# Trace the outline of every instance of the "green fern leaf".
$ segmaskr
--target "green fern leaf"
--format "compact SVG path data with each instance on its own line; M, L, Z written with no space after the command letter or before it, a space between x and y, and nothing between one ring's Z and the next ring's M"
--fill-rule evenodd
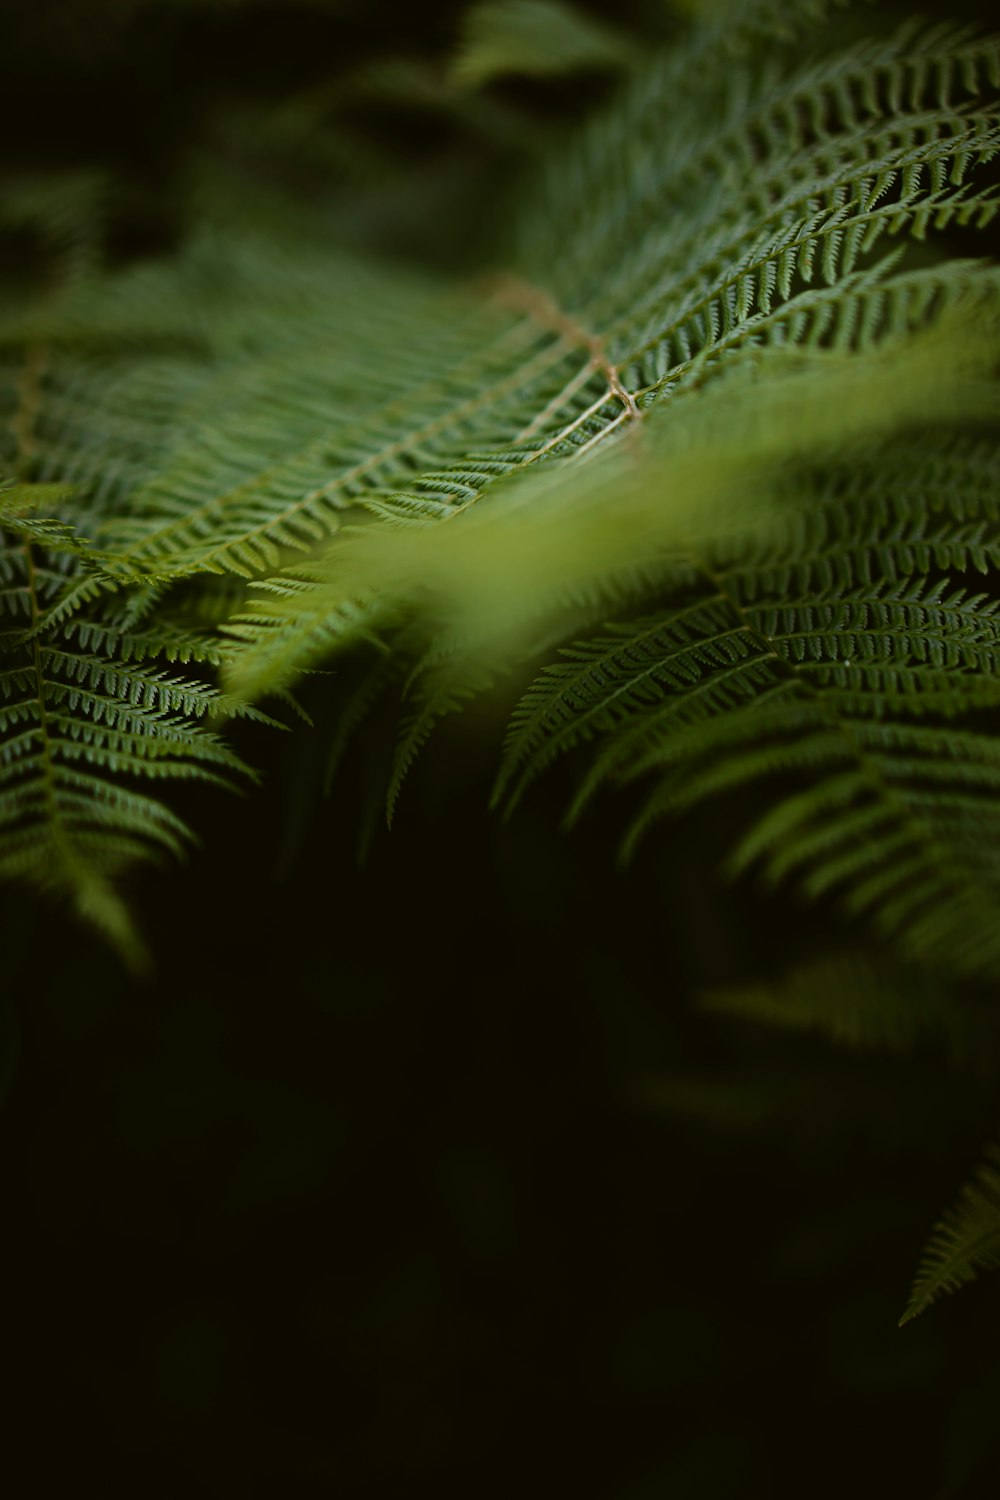
M941 1296L953 1292L974 1279L980 1271L1000 1268L1000 1148L992 1147L974 1179L964 1187L957 1203L939 1222L929 1240L913 1286L910 1301L900 1321L903 1325L924 1311Z
M772 1026L821 1035L840 1046L864 1050L909 1051L928 1041L943 1049L954 1063L974 1067L989 1036L981 1009L960 995L936 973L920 967L902 967L887 962L885 955L869 955L862 951L846 951L813 959L798 965L778 979L711 990L699 1002L707 1012Z
M106 626L91 628L81 617L46 627L41 622L47 596L62 587L64 577L28 541L0 535L0 877L23 879L68 897L80 914L100 927L134 967L144 964L144 951L115 885L133 864L183 855L192 834L163 800L142 789L191 779L228 786L247 769L202 721L226 705L215 690L148 664L166 650L164 642L125 637ZM87 648L97 637L101 653ZM186 654L198 654L193 641Z
M603 69L624 66L633 61L633 51L618 32L555 0L483 0L465 14L460 49L452 68L452 77L457 85L473 89L504 75L542 76L591 68Z
M395 785L434 722L511 661L588 634L532 691L511 727L502 794L513 797L563 751L590 740L596 756L583 796L606 779L656 778L637 830L714 795L792 776L732 858L816 896L833 892L921 956L960 942L965 966L993 972L995 869L989 850L995 741L975 716L995 702L996 622L990 594L940 580L968 568L990 577L997 553L988 420L995 411L996 270L936 252L935 234L990 223L1000 200L982 171L1000 150L999 43L952 27L911 28L802 63L799 44L826 7L711 7L670 50L631 70L617 99L547 161L516 216L511 272L462 287L332 250L325 224L267 208L267 227L208 216L177 255L101 276L91 254L35 307L18 303L0 317L0 392L12 414L0 458L38 502L5 491L5 747L23 744L41 817L10 813L15 865L39 877L75 844L52 840L55 768L89 756L98 782L85 791L136 853L180 837L117 790L131 777L210 776L237 768L202 718L290 683L329 652L368 643L404 658L385 677L411 680L413 714L401 739ZM82 226L95 218L77 190L66 212L28 206L34 222ZM163 662L222 664L223 697ZM841 453L840 490L828 493L823 471ZM55 239L92 242L81 226ZM224 644L212 628L232 610Z

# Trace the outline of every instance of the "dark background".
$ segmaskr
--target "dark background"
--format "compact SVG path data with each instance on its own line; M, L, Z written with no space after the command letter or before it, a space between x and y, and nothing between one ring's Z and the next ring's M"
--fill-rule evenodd
M613 870L622 809L609 802L570 838L555 832L569 786L556 775L508 826L485 813L497 729L486 709L443 733L408 785L394 832L362 836L392 725L377 719L323 802L321 727L288 740L249 734L240 748L265 771L265 792L248 799L193 798L187 809L205 842L185 872L142 879L134 898L159 969L140 985L96 942L20 891L3 893L0 1159L9 1453L29 1460L16 1494L64 1494L95 1485L103 1495L592 1496L613 1500L864 1495L976 1500L995 1495L1000 1286L988 1279L901 1331L896 1325L926 1232L974 1164L998 1114L990 1063L969 1075L933 1054L882 1058L704 1016L693 1004L703 988L790 962L831 940L828 920L723 884L717 873L733 811L724 804L647 848L625 875ZM0 62L8 177L98 168L113 180L112 260L165 251L184 233L193 181L212 171L342 203L345 235L433 263L472 267L488 251L497 187L611 86L608 76L494 87L476 104L449 99L439 83L462 5L109 3L12 10ZM295 139L269 129L274 108L329 88L327 122ZM403 56L436 85L431 101L363 80L372 61ZM467 198L476 183L482 204L458 246L433 207ZM669 9L650 3L627 20L640 39L671 34Z

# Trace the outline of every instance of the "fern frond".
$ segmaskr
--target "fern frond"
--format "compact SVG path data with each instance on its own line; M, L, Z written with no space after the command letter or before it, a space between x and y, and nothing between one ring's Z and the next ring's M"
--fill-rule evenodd
M787 507L779 534L772 527L761 534L748 530L734 547L714 549L711 565L720 576L739 587L742 598L839 595L881 580L890 585L913 575L974 571L986 575L1000 562L1000 493L997 486L997 455L992 442L975 442L967 431L958 438L913 442L891 452L891 476L881 467L877 455L849 466L835 463L811 480L809 504Z
M619 31L603 25L558 0L482 0L465 13L460 48L452 67L452 78L460 87L475 88L505 75L541 76L587 69L606 69L627 65L634 60L634 53Z
M163 641L128 637L77 618L61 626L38 628L52 576L30 542L0 536L0 876L15 877L68 896L81 914L98 924L133 964L142 965L143 949L115 887L118 879L132 864L181 855L193 835L163 801L141 789L143 784L193 780L227 786L248 773L244 765L202 721L225 703L215 690L148 664L164 655ZM100 655L86 648L98 640ZM185 654L198 655L197 642Z
M89 490L97 543L103 554L118 554L124 572L161 578L228 569L248 577L262 575L336 531L352 508L392 499L418 479L414 500L439 498L451 508L468 498L468 461L452 476L451 461L477 440L484 449L509 438L535 409L533 391L551 391L567 354L546 332L508 310L414 277L368 271L327 254L313 263L299 250L291 288L283 245L249 249L245 243L224 240L194 246L170 271L134 273L109 296L107 312L91 297L85 326L71 304L38 328L58 345L83 335L112 347L100 360L64 354L50 359L39 426L39 480L58 474ZM111 342L134 338L147 302L176 308L176 335L195 346L139 361ZM199 349L197 312L216 284L228 285L207 323L213 347ZM226 337L227 309L234 324L232 347ZM106 404L110 421L94 417Z
M738 624L735 629L721 601L698 598L665 620L662 614L609 628L609 634L560 650L567 663L548 667L515 709L506 741L504 761L493 799L513 808L527 784L565 751L612 729L644 706L660 703L664 693L699 680L706 665L725 662L737 677L749 653Z
M98 509L96 543L128 572L166 578L214 569L261 577L335 532L359 505L379 515L442 517L471 502L512 467L580 451L748 346L866 348L874 339L915 327L969 291L976 269L956 263L895 271L871 257L882 234L915 235L956 222L986 222L997 207L991 189L970 190L971 174L998 149L998 115L976 102L996 58L996 45L951 32L897 37L749 87L739 68L719 123L706 125L698 66L720 49L714 20L673 51L666 66L679 91L660 91L658 65L640 75L547 184L544 210L523 216L521 266L486 299L351 262L311 243L298 243L292 261L283 242L203 234L174 265L137 269L83 300L70 297L29 326L15 321L7 336L45 338L57 349L48 378L38 478L88 486ZM578 288L577 259L600 295ZM136 359L136 341L144 332L150 355ZM73 342L103 353L71 354ZM671 149L658 148L668 125ZM825 285L811 286L814 264Z
M529 464L500 477L485 506L459 505L445 524L357 530L307 568L268 584L252 610L240 612L230 629L243 644L233 657L229 679L232 690L251 696L283 683L323 654L351 643L357 631L397 620L429 601L478 637L485 650L493 633L510 636L513 626L603 599L639 598L653 586L690 574L690 563L678 557L679 541L694 532L738 535L774 508L787 466L844 446L846 428L854 444L873 441L901 424L982 418L992 413L996 393L991 381L996 304L985 298L993 280L983 277L974 324L958 313L909 340L891 340L862 357L823 352L734 362L708 392L691 388L622 428L627 441L597 445L562 463Z
M777 979L709 991L702 996L699 1004L708 1012L791 1030L820 1034L836 1044L853 1049L909 1051L927 1039L944 1046L953 1061L965 1064L976 1061L974 1047L981 1037L978 1013L961 1005L953 987L945 983L940 976L921 967L901 967L859 950L823 956L799 965Z
M474 654L462 657L462 670L457 670L455 661L448 661L437 670L418 667L416 705L412 712L403 719L396 747L386 799L387 821L391 827L402 785L414 762L440 720L462 708L466 703L488 691L495 684L495 674L488 663Z
M918 957L948 958L969 971L996 972L1000 959L1000 867L995 856L999 751L994 737L962 719L999 704L1000 624L995 599L950 585L939 570L946 565L990 567L996 559L998 493L987 451L973 447L941 454L937 468L924 466L920 444L823 477L831 498L816 510L789 506L741 546L735 539L686 548L687 575L679 603L562 649L563 662L545 668L512 717L496 798L511 808L532 779L562 754L594 740L597 751L570 813L575 819L603 781L655 778L655 786L625 842L628 851L658 818L677 815L711 797L775 784L771 806L737 844L729 862L734 873L757 867L772 882L791 880L812 898L836 893L850 911L864 913ZM970 521L977 485L984 498L979 520Z
M996 151L996 115L969 105L998 84L998 43L952 28L905 29L893 37L867 41L797 71L772 65L770 76L756 77L747 66L734 69L711 24L631 80L626 93L547 167L536 209L520 230L529 277L558 263L562 303L581 319L629 306L639 288L644 299L663 298L660 329L713 314L725 323L756 282L755 301L783 300L810 278L816 259L847 253L842 275L864 245L865 254L898 214L898 228L931 193L958 186L977 157ZM703 106L708 93L718 103L709 114Z
M974 1279L980 1271L1000 1268L1000 1148L990 1147L974 1179L964 1187L957 1203L938 1223L928 1242L914 1282L909 1303L900 1321L903 1325L924 1311L941 1296L953 1292Z
M24 484L38 485L39 507L6 500L12 701L37 753L45 715L72 714L52 764L84 745L108 776L172 764L208 774L228 753L197 725L210 696L159 665L173 653L223 665L226 693L212 713L288 684L329 652L367 642L418 663L399 772L438 716L493 679L493 670L586 621L642 616L599 632L535 687L513 724L502 788L511 796L563 751L592 738L597 756L587 785L654 774L658 782L639 826L717 792L766 783L784 770L816 781L752 831L736 858L817 893L834 889L922 954L962 933L969 965L990 968L996 945L984 936L995 874L986 844L993 754L985 726L953 728L994 701L995 612L987 595L941 584L940 572L991 571L998 554L986 440L978 469L951 458L954 433L972 434L995 412L997 272L983 263L938 256L935 233L991 223L1000 201L984 170L1000 148L999 43L952 28L911 28L802 64L795 36L826 7L710 7L664 57L633 70L616 102L545 164L535 201L518 214L512 271L463 287L330 249L328 225L266 210L257 226L208 216L178 254L107 276L71 277L41 302L8 307L0 320L0 393L16 416L0 435L0 462ZM848 831L878 831L866 873ZM224 607L235 608L225 643L205 644ZM34 559L29 592L17 555Z
M996 973L1000 962L995 794L1000 782L996 742L988 736L890 720L889 713L905 713L909 705L891 702L867 713L854 701L842 705L836 691L803 689L795 679L774 680L758 696L727 716L681 729L635 763L635 775L657 768L663 778L634 823L625 847L629 851L654 820L780 774L808 774L809 786L794 795L784 791L738 845L729 864L735 873L757 864L772 883L791 878L812 899L836 893L848 911L867 916L916 958L950 962L960 971Z

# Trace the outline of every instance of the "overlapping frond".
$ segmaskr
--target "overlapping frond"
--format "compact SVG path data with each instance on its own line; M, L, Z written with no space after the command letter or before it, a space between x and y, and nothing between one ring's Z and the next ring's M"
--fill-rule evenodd
M99 294L55 306L31 328L57 345L47 376L41 479L64 479L99 491L101 545L129 571L167 577L208 569L261 576L340 529L346 513L365 505L379 515L434 517L468 504L513 466L578 452L749 345L863 348L887 333L906 331L966 292L975 268L952 263L906 268L875 252L883 236L918 236L959 223L986 224L998 207L995 190L970 184L1000 142L997 110L980 99L997 73L997 45L941 29L858 46L849 55L767 75L720 60L717 19L635 77L611 112L594 122L579 145L551 162L539 208L522 216L517 274L458 294L415 276L359 265L315 242L207 234L170 266L139 268ZM708 59L728 84L724 108L705 111ZM7 337L26 335L25 319L14 317Z
M621 430L625 442L591 443L574 458L558 462L496 465L489 505L473 506L471 498L438 516L411 516L417 524L399 529L408 512L392 511L393 527L355 528L318 560L260 585L232 627L239 644L230 676L236 690L257 694L286 681L313 659L430 605L463 620L469 650L525 621L605 601L633 599L678 573L677 539L729 529L742 543L781 500L787 469L916 423L981 422L993 411L997 394L991 378L1000 286L988 270L976 270L954 315L905 340L891 338L860 356L827 351L761 354L732 360L707 392L690 385Z
M971 189L974 174L1000 146L1000 114L981 98L996 84L998 45L952 29L904 33L798 69L777 64L762 74L755 60L741 71L727 54L725 106L705 117L706 68L719 68L719 33L713 20L660 62L636 74L611 110L594 121L575 146L549 163L537 206L520 221L520 274L496 285L494 301L520 317L500 339L525 338L530 380L481 391L483 403L472 423L462 406L440 420L442 436L459 420L474 460L453 458L409 475L384 471L378 452L361 461L368 491L355 493L383 518L448 519L513 470L545 460L579 460L652 409L672 404L744 355L799 350L864 354L924 326L974 296L991 274L973 262L932 260L917 264L880 252L883 235L901 241L958 223L984 225L1000 206L993 186ZM324 638L319 600L303 643L307 654ZM338 610L328 616L331 643L346 639ZM287 662L294 669L296 644L290 638ZM314 606L299 598L303 619ZM345 482L363 477L352 467Z
M853 912L863 913L917 956L934 956L971 971L997 972L1000 962L1000 865L997 854L1000 747L982 713L1000 704L1000 620L996 599L948 581L942 569L992 568L997 558L996 481L982 450L957 444L925 468L920 444L868 471L826 472L827 502L792 512L748 547L691 549L686 594L671 608L618 625L564 650L531 687L513 717L497 796L510 805L557 756L591 740L596 746L573 813L606 781L651 780L653 788L630 828L627 849L660 818L675 817L709 798L753 788L766 807L736 844L730 862L734 872L756 868L771 882L792 881L811 898L835 895ZM954 512L937 512L931 493L946 507L953 482L960 497ZM975 493L985 487L988 495L976 521L970 520Z
M827 284L847 275L883 234L905 229L918 234L961 211L953 197L976 165L996 152L997 109L980 98L996 89L1000 77L996 39L985 41L954 28L906 29L893 37L869 40L790 72L778 48L765 68L756 61L736 67L711 24L644 70L611 109L595 118L563 156L550 159L536 209L521 228L522 252L529 275L543 276L557 265L561 304L581 319L599 320L614 336L620 364L656 349L668 369L686 342L702 348L714 338L713 329L744 323L754 303L765 316L818 273Z
M132 963L142 962L142 947L114 883L133 864L182 855L193 835L162 798L161 789L180 779L229 785L247 770L217 734L204 727L207 716L226 707L215 688L166 668L163 660L202 656L196 639L170 641L170 634L128 634L80 615L48 622L46 608L66 588L65 572L30 541L0 533L0 876L28 881L68 897L83 916L99 925Z
M196 723L213 690L156 676L156 649L215 653L202 627L233 611L225 650L226 690L243 698L283 687L330 650L364 642L400 659L383 676L408 682L409 704L392 791L438 717L487 685L504 665L584 634L528 693L511 726L499 795L508 802L561 753L589 740L596 754L583 797L606 779L653 778L637 830L714 795L784 781L732 860L817 895L835 892L919 954L958 944L965 967L992 970L1000 960L991 797L1000 765L986 713L996 704L997 616L992 594L944 580L971 567L989 579L997 561L995 448L982 430L995 398L996 271L934 249L934 235L988 225L1000 203L988 166L1000 148L999 44L951 27L915 28L802 61L802 32L816 36L825 6L761 4L709 7L664 56L631 69L618 99L544 166L533 200L516 214L511 271L460 286L332 249L328 224L293 213L250 226L208 220L176 255L101 277L92 262L30 307L17 300L0 315L0 394L14 415L0 440L0 457L38 503L3 501L13 602L34 568L34 613L11 634L9 733L23 720L36 758L59 714L70 715L42 768L67 765L82 745L105 777L214 773L229 753ZM103 818L112 793L92 789Z

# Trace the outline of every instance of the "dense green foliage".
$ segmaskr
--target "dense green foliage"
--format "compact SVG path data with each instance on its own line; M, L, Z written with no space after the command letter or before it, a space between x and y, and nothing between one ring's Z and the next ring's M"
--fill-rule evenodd
M578 143L557 154L519 227L519 263L490 296L455 296L421 278L355 264L291 221L258 234L204 227L178 259L105 278L78 263L89 242L79 191L32 208L70 240L61 278L40 310L8 320L7 344L29 352L10 361L10 467L21 485L5 499L7 612L28 625L8 630L8 866L63 886L117 928L105 885L122 863L177 835L168 811L137 796L126 775L205 774L228 763L217 737L191 724L214 701L202 684L140 669L146 658L211 658L198 613L213 592L176 597L178 582L232 573L266 597L216 650L241 698L286 681L320 652L396 628L426 590L467 601L485 589L487 619L432 626L410 689L425 699L402 749L404 764L436 715L479 677L491 637L538 616L545 640L569 630L559 611L608 612L669 592L678 605L572 650L578 665L547 671L517 712L501 783L525 778L582 737L604 736L593 778L670 769L639 823L744 781L809 766L814 790L786 795L735 858L799 876L815 894L839 887L915 949L977 971L995 972L996 910L990 903L992 740L971 727L958 741L951 720L993 704L994 604L941 575L992 563L993 453L972 428L991 413L997 282L991 267L953 257L913 263L880 252L882 238L990 222L1000 203L973 175L996 151L998 123L986 100L999 63L996 45L938 29L862 44L817 63L756 75L752 35L735 67L709 21L637 77ZM304 575L280 572L283 562L365 513L379 521ZM738 497L725 545L710 542L712 511ZM783 510L774 537L745 541L766 506ZM510 480L540 462L547 480L538 492ZM905 345L929 321L945 330L937 341ZM578 467L616 437L611 463ZM418 525L412 559L393 528ZM455 522L447 547L424 527ZM670 126L670 152L645 148ZM486 525L464 514L483 495Z
M4 486L0 496L0 874L63 898L140 970L149 960L124 894L139 869L181 855L190 839L183 783L247 787L253 755L233 732L320 739L327 780L390 704L398 736L369 799L394 816L412 767L440 721L475 704L493 728L496 816L516 818L566 758L576 779L561 784L574 827L614 788L625 807L623 857L713 807L726 825L725 871L777 889L788 926L814 905L825 951L709 992L702 1007L867 1048L936 1048L960 1066L988 1054L1000 957L1000 500L997 434L1000 274L992 254L1000 202L1000 42L966 26L904 23L866 9L709 3L648 21L657 45L555 4L514 0L465 12L459 49L433 77L379 60L268 109L221 111L217 143L191 166L185 206L150 229L152 249L127 243L145 220L127 170L29 170L10 182L3 213L9 239L0 323ZM905 1318L1000 1261L994 1158L930 1238ZM409 163L386 164L378 108L434 109L478 167L430 153L413 202ZM568 127L546 115L550 75L605 79L603 102ZM472 188L491 149L503 160L496 186ZM439 237L400 239L409 220L437 222Z

